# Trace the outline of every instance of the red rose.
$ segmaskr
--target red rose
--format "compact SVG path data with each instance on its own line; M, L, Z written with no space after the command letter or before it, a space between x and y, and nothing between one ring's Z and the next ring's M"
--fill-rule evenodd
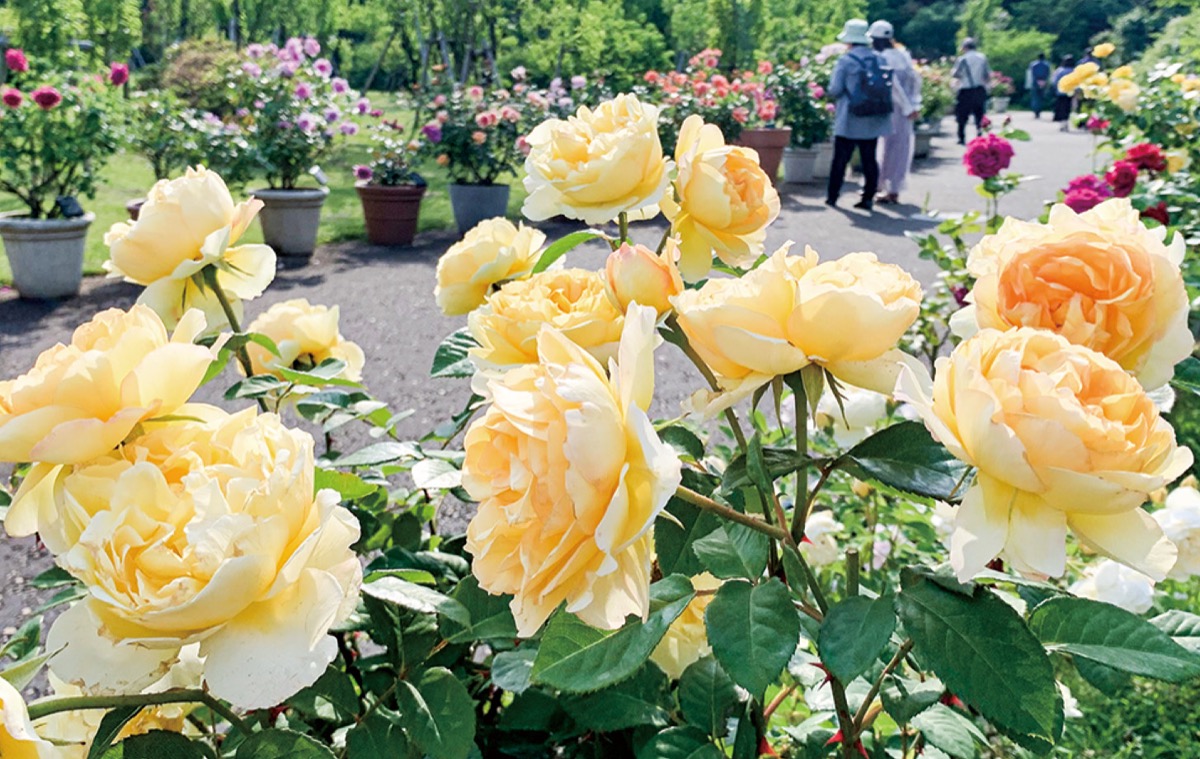
M1151 172L1160 172L1166 170L1168 164L1165 155L1160 147L1152 143L1143 143L1133 146L1127 150L1125 159L1134 163L1141 169Z
M6 88L0 98L4 104L10 108L17 108L23 103L23 94L18 90L14 88Z
M49 110L55 107L62 101L62 97L58 91L52 86L44 85L34 90L31 94L31 98L44 110Z
M1141 219L1152 219L1158 222L1164 226L1169 226L1170 222L1170 218L1165 201L1161 201L1155 205L1147 207L1140 212Z
M1105 179L1115 197L1129 197L1136 185L1139 173L1139 165L1130 160L1121 160L1116 162L1106 174Z
M973 139L967 146L963 159L963 163L967 168L968 174L984 179L992 178L1010 166L1014 153L1011 143L1002 137L989 133Z
M130 74L128 65L123 63L112 63L110 68L109 77L110 83L115 86L120 86L126 83L129 79Z

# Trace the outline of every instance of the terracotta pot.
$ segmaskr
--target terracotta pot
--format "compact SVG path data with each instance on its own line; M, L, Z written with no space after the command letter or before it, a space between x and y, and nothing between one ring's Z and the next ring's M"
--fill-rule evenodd
M264 241L280 256L299 258L310 258L316 248L321 209L329 193L327 186L314 189L274 189L264 188L251 191L252 196L263 201L264 206L259 215Z
M740 145L754 149L758 153L760 165L773 183L777 181L777 177L784 150L789 144L792 131L790 127L773 128L747 129L742 131L737 141Z
M788 147L784 152L783 159L784 179L786 183L810 183L814 181L816 163L819 153L817 146L809 148Z
M147 202L147 198L140 198L129 201L124 205L131 220L135 222L139 219L140 211L143 205Z
M410 246L417 230L420 205L427 188L425 185L401 185L395 186L373 185L366 182L358 182L355 186L362 204L367 237L372 244L386 246Z
M81 284L87 231L94 219L94 214L89 213L81 217L68 219L32 219L16 216L0 216L0 235L12 271L14 287L23 299L50 299L70 297L78 294Z
M509 196L509 185L499 185L450 184L449 194L459 234L464 234L483 220L506 215Z

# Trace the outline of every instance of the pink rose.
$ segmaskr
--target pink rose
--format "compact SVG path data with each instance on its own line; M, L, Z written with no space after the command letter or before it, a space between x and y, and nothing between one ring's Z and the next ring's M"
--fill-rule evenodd
M963 163L967 168L968 174L984 179L995 177L1010 166L1014 153L1011 143L1007 140L997 135L988 133L973 139L967 146L963 159Z
M18 48L9 48L5 54L5 63L7 68L14 73L22 73L27 71L29 67L28 61L22 49Z
M63 100L61 95L53 86L44 85L34 90L30 96L43 110L50 110L59 104Z
M18 90L10 87L5 89L0 97L0 99L8 108L17 108L22 104L24 97L22 93Z
M1087 174L1072 179L1065 190L1063 203L1079 214L1092 208L1112 196L1112 191L1102 178L1091 174Z
M108 80L113 86L120 86L125 84L130 79L130 72L127 64L115 62L111 64Z
M1129 197L1136 185L1140 169L1136 163L1126 160L1119 160L1114 163L1105 176L1105 180L1110 187L1114 196L1120 198Z

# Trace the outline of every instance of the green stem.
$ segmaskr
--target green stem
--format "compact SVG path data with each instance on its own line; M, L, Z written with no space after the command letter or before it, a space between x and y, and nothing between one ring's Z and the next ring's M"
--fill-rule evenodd
M847 597L854 597L859 595L860 558L858 548L851 547L846 550Z
M96 696L83 696L58 698L32 703L28 708L30 721L64 711L116 708L126 706L149 706L180 703L201 703L222 717L241 732L248 735L252 731L249 725L228 707L204 691L198 690L169 690L160 693Z
M872 686L854 718L855 738L857 736L873 701L878 694L886 677L899 666L913 646L912 640L906 640L901 646L883 670Z
M215 267L210 265L202 270L203 282L213 292L219 303L232 331L236 334L243 333L237 316L228 297L221 287L217 278L217 271ZM246 346L242 345L237 350L235 354L247 378L254 375L253 367ZM268 407L263 399L258 398L258 404L261 410L266 411Z
M686 502L734 522L741 524L782 542L788 542L791 538L787 531L769 524L757 517L733 509L688 488L681 486L676 489L675 495Z
M628 242L628 213L624 211L620 212L618 217L619 231L619 235L621 243L625 243Z
M802 540L809 507L808 488L808 433L807 429L808 415L807 399L802 383L796 383L793 394L795 421L796 451L798 455L799 463L796 475L796 492L791 529L791 535L796 544Z
M802 553L792 539L789 532L786 544L793 553L793 557L801 568L806 583L812 593L822 616L828 611L828 602L814 574L804 558Z

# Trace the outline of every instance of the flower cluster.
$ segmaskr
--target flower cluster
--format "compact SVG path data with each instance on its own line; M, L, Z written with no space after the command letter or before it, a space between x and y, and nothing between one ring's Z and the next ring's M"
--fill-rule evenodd
M452 182L470 184L492 184L513 171L528 148L523 137L524 104L513 90L501 87L453 86L435 86L430 97L418 105L422 113L431 116L420 130L425 143L424 149L438 164L447 168Z
M422 153L425 144L420 138L407 136L407 128L395 120L389 120L378 116L368 125L372 142L369 163L353 166L355 181L381 186L424 185L424 179L414 170L414 165Z
M1171 168L1169 159L1160 146L1150 143L1141 143L1129 147L1121 158L1115 161L1103 175L1087 174L1072 179L1063 193L1063 203L1079 213L1089 210L1110 197L1125 198L1131 196L1143 175L1149 180Z
M990 132L977 137L969 142L962 160L969 174L985 180L993 178L1009 168L1014 152L1011 143L1003 137Z

